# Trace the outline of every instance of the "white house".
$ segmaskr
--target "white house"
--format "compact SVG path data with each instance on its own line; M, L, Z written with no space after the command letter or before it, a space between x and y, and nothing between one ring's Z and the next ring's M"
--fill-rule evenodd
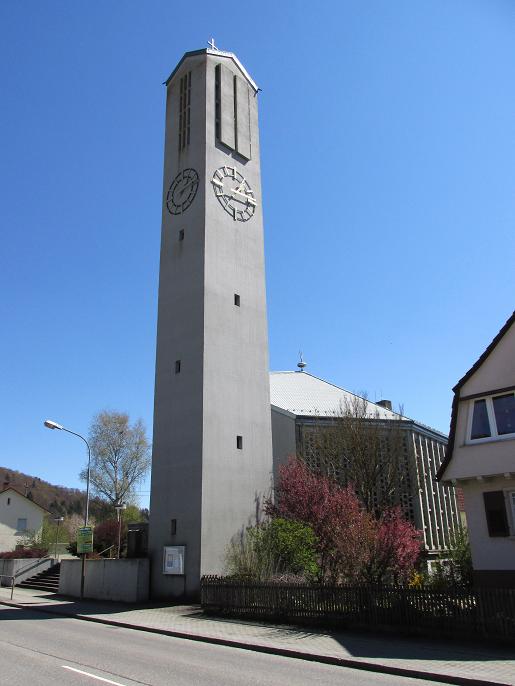
M438 473L438 479L445 483L454 483L462 488L471 544L475 582L479 585L515 587L515 311L482 355L454 388L450 436L446 457Z
M29 498L21 494L11 486L0 492L0 552L11 551L29 535L33 533L37 535L41 534L43 519L47 511Z

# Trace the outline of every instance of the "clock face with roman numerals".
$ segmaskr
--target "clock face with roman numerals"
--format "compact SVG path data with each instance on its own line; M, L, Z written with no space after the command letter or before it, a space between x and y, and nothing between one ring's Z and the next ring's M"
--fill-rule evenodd
M211 181L215 195L226 212L236 221L244 222L249 220L254 214L257 203L253 192L250 186L242 174L233 167L228 166L224 166L217 169L214 173Z
M169 212L174 215L182 214L190 206L194 199L198 189L199 183L199 175L194 169L188 168L178 173L172 182L168 191L166 201L166 205Z

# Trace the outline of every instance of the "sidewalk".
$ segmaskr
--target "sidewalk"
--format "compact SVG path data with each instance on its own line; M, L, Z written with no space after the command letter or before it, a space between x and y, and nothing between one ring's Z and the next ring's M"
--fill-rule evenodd
M0 588L0 604L10 605L126 627L226 645L358 668L459 684L497 684L515 686L515 649L454 642L361 633L328 631L204 616L199 606L183 606L147 605L135 607L117 603L89 600L82 601L27 589L15 589L13 600L10 600L10 588Z

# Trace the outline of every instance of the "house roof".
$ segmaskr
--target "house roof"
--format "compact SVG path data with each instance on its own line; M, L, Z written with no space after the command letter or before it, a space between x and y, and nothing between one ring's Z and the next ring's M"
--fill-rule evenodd
M270 382L271 404L276 407L296 415L319 417L328 416L335 416L346 404L359 397L355 394L310 374L306 372L290 371L270 372ZM367 413L370 418L393 419L406 419L399 414L367 400Z
M40 509L47 513L51 514L49 510L39 504L30 498L29 498L23 494L13 487L9 486L1 490L0 489L0 494L5 493L9 491L11 491L15 493L19 496L27 500L35 506Z
M453 388L454 395L452 405L449 438L445 457L437 473L436 480L441 480L445 471L451 460L454 447L456 426L459 400L459 393L462 387L475 373L482 365L493 351L504 336L515 322L515 310L497 334L478 359Z
M180 68L183 63L187 58L203 54L212 55L216 57L232 59L239 69L244 77L255 91L257 93L259 89L257 85L245 68L234 53L224 51L217 49L209 48L186 52L176 66L170 75L163 84L168 85L171 80Z

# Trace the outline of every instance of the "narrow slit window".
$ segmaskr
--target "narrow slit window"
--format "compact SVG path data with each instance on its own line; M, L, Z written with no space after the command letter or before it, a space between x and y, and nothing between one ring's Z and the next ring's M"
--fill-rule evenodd
M190 115L191 93L191 72L189 72L182 77L181 76L179 87L179 151L182 151L190 142Z
M471 439L476 439L490 437L491 433L486 402L485 398L474 402L471 435Z
M181 362L180 360L176 360L175 363L175 374L179 374L181 370Z
M240 295L238 294L234 294L234 304L235 306L240 307Z
M183 241L184 240L184 236L185 234L184 229L180 229L182 230L179 230L178 239L179 241Z
M176 535L177 531L177 521L174 517L174 519L171 519L171 535Z
M220 140L221 136L221 65L217 65L215 68L215 135L217 140Z
M236 438L236 447L241 450L243 446L243 437L239 435Z

